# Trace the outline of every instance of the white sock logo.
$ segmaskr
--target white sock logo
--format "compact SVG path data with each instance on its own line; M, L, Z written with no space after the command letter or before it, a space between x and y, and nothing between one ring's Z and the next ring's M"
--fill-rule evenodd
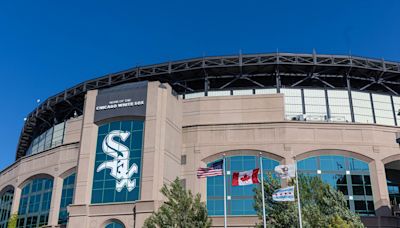
M116 179L116 190L119 192L126 186L129 192L133 190L136 186L136 180L131 180L131 178L134 173L138 173L138 166L134 163L128 170L129 164L130 152L128 147L114 140L115 136L116 137L120 138L124 143L131 133L119 130L114 130L109 133L105 138L102 143L102 148L103 152L109 156L111 156L115 159L111 161L106 161L98 166L97 171L98 172L104 169L111 169L110 175Z

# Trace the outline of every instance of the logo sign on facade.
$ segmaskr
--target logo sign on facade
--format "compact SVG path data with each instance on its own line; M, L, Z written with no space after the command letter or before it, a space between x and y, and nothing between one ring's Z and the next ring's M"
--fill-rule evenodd
M122 142L126 141L130 134L131 133L127 131L115 130L107 134L102 143L102 148L103 152L109 156L113 157L113 160L104 162L100 164L97 168L97 173L105 169L110 169L110 175L116 179L116 183L115 188L117 192L121 192L121 191L125 186L129 192L133 190L136 186L136 180L131 178L133 174L138 173L138 166L134 163L129 167L130 150L128 147L114 140L114 138L119 138Z
M95 161L92 196L92 203L100 203L119 202L134 201L139 199L141 169L143 130L144 120L129 120L127 121L118 121L105 124L100 126L97 140L96 157Z
M94 121L96 122L110 118L130 116L144 117L146 109L147 87L147 82L139 82L133 83L125 84L105 89L99 91L96 99L96 103Z

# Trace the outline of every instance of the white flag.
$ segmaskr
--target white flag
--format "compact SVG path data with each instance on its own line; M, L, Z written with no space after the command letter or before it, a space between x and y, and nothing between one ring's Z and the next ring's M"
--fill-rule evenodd
M279 189L274 192L272 196L274 201L294 201L294 186L289 186L291 187L281 188Z
M279 165L274 168L275 172L280 178L285 179L295 177L295 166L293 165Z

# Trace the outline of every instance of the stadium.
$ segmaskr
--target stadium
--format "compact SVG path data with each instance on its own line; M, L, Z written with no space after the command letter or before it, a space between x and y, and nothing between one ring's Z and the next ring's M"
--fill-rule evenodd
M228 227L253 227L258 220L253 205L253 186L231 187L230 172L248 170L258 167L258 160L260 155L265 173L271 173L276 165L297 163L300 173L319 176L344 194L351 210L361 215L363 223L369 227L400 227L400 63L354 56L310 54L272 53L263 54L205 57L139 67L89 80L67 89L43 101L26 117L16 150L15 162L0 172L0 228L7 226L7 222L12 215L18 214L17 227L142 227L145 219L161 205L163 197L159 190L164 183L169 183L179 176L186 189L201 194L215 227L223 227L223 180L221 176L197 179L195 170L226 157Z

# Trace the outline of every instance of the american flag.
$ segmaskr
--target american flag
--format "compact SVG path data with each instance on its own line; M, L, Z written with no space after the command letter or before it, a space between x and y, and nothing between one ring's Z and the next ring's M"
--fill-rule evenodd
M219 161L212 164L211 167L203 168L199 168L197 171L197 178L203 178L217 176L223 175L223 171L222 167L223 161Z

